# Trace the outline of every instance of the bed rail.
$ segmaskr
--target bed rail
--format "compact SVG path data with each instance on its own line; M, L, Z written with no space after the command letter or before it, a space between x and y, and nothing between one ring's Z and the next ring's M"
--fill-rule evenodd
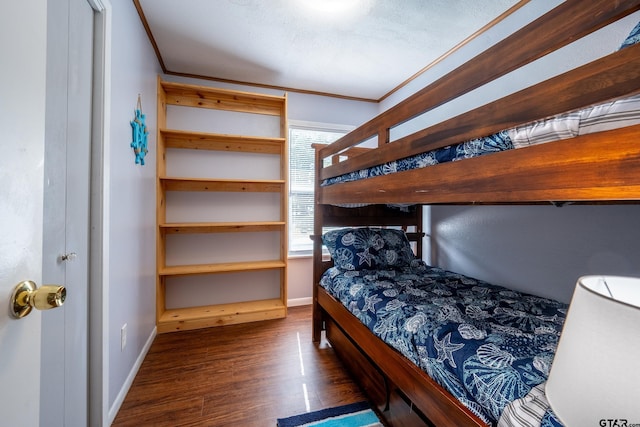
M389 142L389 133L391 128L475 89L540 58L640 9L640 0L624 0L620 1L600 0L585 2L581 0L568 0L549 12L478 55L468 62L453 70L400 103L349 133L334 143L320 150L320 157L327 158L373 137L377 137L379 147Z
M507 73L639 9L640 0L615 2L605 1L584 2L569 0L404 101L328 146L318 149L317 180L322 180L471 139L484 136L525 123L628 95L640 92L640 44L627 48L463 114L389 143L389 133L391 128ZM494 195L482 201L442 198L435 200L430 198L431 190L419 190L408 199L387 184L350 198L363 184L347 183L325 188L318 188L317 203L367 202L466 203L538 202L544 200L532 199L520 200L502 195ZM378 139L378 149L362 149L354 146L376 135ZM600 161L602 168L616 170L621 167L616 159L605 158L607 154ZM583 191L579 200L602 200L601 191ZM624 200L635 199L640 200L640 192L625 191ZM405 183L414 178L402 171L403 178L396 178ZM633 176L621 175L616 180L633 180ZM326 158L333 159L328 166L320 167ZM531 155L530 150L520 156Z

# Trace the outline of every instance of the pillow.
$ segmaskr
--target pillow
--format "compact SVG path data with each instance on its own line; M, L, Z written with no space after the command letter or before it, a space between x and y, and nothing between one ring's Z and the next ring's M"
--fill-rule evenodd
M640 124L640 95L636 95L626 98L620 99L581 110L581 119L579 127L579 134L582 135L595 132L599 132L633 125Z
M580 116L580 112L573 112L529 123L507 131L513 143L514 148L521 148L533 145L564 139L571 138L577 136L579 132Z
M391 268L409 266L415 258L406 234L401 230L377 228L345 228L327 232L323 236L323 242L329 251L336 267L346 270L377 269L387 269Z

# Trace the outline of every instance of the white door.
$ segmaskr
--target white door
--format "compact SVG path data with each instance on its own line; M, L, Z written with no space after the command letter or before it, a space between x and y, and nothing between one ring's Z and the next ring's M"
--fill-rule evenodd
M88 426L87 344L89 195L93 22L94 14L86 0L67 0L47 9L47 0L25 0L18 2L1 2L0 7L0 54L3 64L0 68L0 302L5 308L0 310L0 424L30 427L43 426ZM15 285L22 280L64 284L68 291L65 307L41 313L35 310L24 319L14 319L9 313L9 299ZM96 389L101 387L101 375L97 375ZM98 401L96 418L102 418ZM63 262L62 256L76 253Z
M34 312L19 321L9 315L9 299L15 285L22 280L33 280L40 286L42 278L43 173L45 126L46 48L46 0L22 0L18 1L4 1L0 3L0 87L0 410L2 425L34 427L39 425L40 353L41 312Z
M86 0L65 0L56 2L56 7L48 7L47 58L47 86L44 176L44 208L43 281L64 284L67 290L67 297L63 308L42 314L42 347L40 409L42 427L80 427L88 424L88 310L89 254L89 200L92 99L93 10Z

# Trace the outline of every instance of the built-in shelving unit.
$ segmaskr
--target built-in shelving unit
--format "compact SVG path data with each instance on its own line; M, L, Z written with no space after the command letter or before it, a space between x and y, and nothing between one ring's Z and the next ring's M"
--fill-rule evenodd
M288 173L286 96L274 96L162 81L159 77L158 83L157 186L157 327L159 333L286 317L287 296L287 225ZM276 193L280 218L263 220L189 221L167 221L168 195L172 192L235 193L243 194ZM247 298L234 301L168 309L167 298L167 279L191 276L208 277L221 274L238 273L239 280L233 280L233 286L239 295L243 295L242 275L254 271L277 271L279 275L279 294L266 299L252 299L248 291ZM261 233L275 233L278 248L267 259L243 260L240 252L236 261L210 259L205 263L185 263L168 265L167 258L171 235L194 236L222 234L240 235L239 232L254 236ZM209 152L230 152L274 156L278 157L279 170L275 171L276 179L257 179L243 176L243 167L237 166L238 177L215 177L216 167L205 171L209 176L202 178L202 171L196 176L167 176L168 153L169 149L180 150L201 150ZM191 107L240 113L243 120L249 120L256 115L276 116L279 120L279 137L215 133L167 128L168 106ZM273 212L274 206L264 206ZM262 209L254 209L259 214Z

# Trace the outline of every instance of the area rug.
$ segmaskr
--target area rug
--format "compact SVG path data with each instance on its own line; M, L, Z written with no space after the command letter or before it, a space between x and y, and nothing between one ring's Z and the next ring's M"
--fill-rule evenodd
M341 427L382 427L383 425L371 408L368 402L361 402L332 408L330 408L281 419L277 419L277 427Z

